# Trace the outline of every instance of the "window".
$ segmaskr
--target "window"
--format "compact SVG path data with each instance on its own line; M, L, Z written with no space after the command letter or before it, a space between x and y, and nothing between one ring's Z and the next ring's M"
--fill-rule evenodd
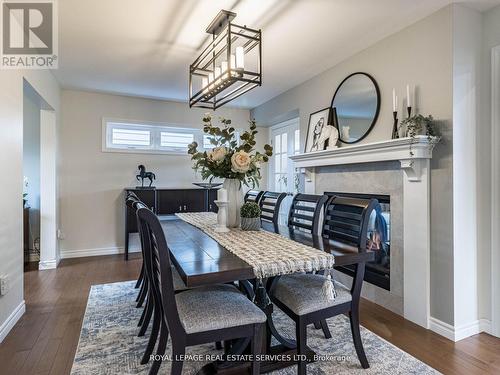
M160 146L162 149L183 151L187 151L188 145L193 142L195 137L193 131L188 131L184 130L175 132L171 130L167 131L160 131Z
M291 205L293 194L300 191L300 177L295 168L292 161L288 158L292 155L300 153L300 139L299 120L297 118L276 125L271 128L270 135L270 140L273 147L273 156L270 161L269 178L271 190L288 193L280 208L279 221L280 224L286 224L288 212Z
M129 121L115 121L107 119L103 119L103 145L102 150L106 152L126 152L149 153L160 153L187 154L188 145L194 141L198 142L203 148L208 149L213 148L207 136L202 134L201 130L194 128L187 128L141 122ZM211 147L206 147L206 142Z

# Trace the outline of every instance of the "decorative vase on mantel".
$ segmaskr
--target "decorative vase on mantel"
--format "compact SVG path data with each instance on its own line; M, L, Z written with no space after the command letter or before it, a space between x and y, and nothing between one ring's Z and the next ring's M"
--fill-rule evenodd
M227 214L227 226L231 228L240 227L240 210L243 203L243 190L241 185L241 181L237 179L232 179L226 178L223 184L223 188L227 190L228 199Z

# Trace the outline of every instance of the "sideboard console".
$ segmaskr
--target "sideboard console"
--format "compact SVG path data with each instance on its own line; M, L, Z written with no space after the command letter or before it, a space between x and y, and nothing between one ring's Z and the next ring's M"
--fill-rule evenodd
M217 195L217 189L189 188L185 189L169 188L155 188L151 189L127 188L124 195L126 200L128 193L132 192L136 194L140 200L150 208L158 215L171 215L181 212L204 212L208 211L217 212L217 208L215 202ZM129 234L138 232L136 217L134 212L125 204L125 260L128 260L129 246Z

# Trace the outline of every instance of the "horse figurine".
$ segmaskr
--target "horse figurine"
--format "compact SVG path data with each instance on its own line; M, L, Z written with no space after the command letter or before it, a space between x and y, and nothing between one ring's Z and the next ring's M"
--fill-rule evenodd
M139 174L135 176L138 182L140 178L141 180L141 187L144 187L144 179L148 178L150 181L148 188L149 186L150 188L153 182L156 178L155 174L152 172L146 172L146 169L144 165L140 165L138 166L139 172Z

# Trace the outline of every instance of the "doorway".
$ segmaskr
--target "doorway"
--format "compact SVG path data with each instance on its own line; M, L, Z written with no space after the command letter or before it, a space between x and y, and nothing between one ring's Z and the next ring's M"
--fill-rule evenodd
M291 203L294 194L301 191L300 182L300 175L295 169L293 163L288 157L300 153L300 136L299 117L277 124L271 127L270 136L270 143L273 147L273 156L271 159L269 171L269 184L272 191L279 192L284 192L288 194L283 202L280 209L280 224L286 224L287 216Z
M30 85L25 84L23 88L23 235L24 261L25 269L37 268L40 257L40 121L41 113L40 100L37 94Z
M42 270L56 268L59 261L57 235L57 174L56 163L57 145L56 114L54 110L26 79L23 79L23 173L25 177L23 187L29 209L25 215L25 247L28 256L26 260L38 261L38 269Z

